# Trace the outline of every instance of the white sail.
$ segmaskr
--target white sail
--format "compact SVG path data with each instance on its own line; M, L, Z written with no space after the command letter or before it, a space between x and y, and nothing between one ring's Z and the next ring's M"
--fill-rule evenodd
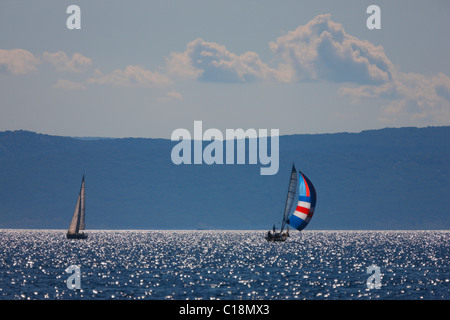
M76 206L69 228L69 234L74 234L78 232L77 227L78 221L80 214L80 196L79 194Z
M298 178L295 166L293 164L292 168L290 180L287 195L285 209L280 233L281 232L283 231L287 220L292 209L297 189L297 186Z
M84 230L85 228L85 192L84 175L83 178L81 187L77 202L69 228L68 233L71 234L77 234L80 230Z

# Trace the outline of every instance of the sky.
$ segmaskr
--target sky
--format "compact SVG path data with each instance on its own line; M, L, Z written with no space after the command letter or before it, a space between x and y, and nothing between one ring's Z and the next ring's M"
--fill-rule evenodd
M170 138L174 129L185 128L192 131L195 119L203 121L203 128L232 129L279 129L280 135L351 132L389 127L450 125L450 2L445 0L423 1L297 1L239 0L217 1L198 0L160 1L46 1L0 0L0 131L20 129L61 136ZM366 22L371 15L365 12L370 5L379 5L381 29L368 29ZM80 29L68 29L66 23L72 13L67 13L67 8L74 3L80 7Z

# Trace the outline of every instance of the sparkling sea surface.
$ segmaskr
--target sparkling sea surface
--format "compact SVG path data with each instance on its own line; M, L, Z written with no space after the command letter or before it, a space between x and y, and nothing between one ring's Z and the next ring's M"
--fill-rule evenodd
M291 231L291 237L285 242L268 242L264 239L265 231L210 231L206 230L130 231L116 231L88 230L88 240L66 240L65 230L5 230L0 230L0 300L113 299L130 300L134 299L179 300L252 300L338 299L345 300L369 299L446 300L450 298L449 283L450 231L305 231L301 232ZM72 265L79 266L81 289L69 289L66 282L74 274L65 272ZM370 266L379 267L380 289L368 288L367 279L376 274L367 272Z

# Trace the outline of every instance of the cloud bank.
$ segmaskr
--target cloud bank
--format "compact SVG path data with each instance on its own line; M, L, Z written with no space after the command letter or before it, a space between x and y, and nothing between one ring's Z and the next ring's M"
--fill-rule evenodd
M309 22L268 43L273 55L273 65L268 65L261 60L256 52L247 52L241 55L234 54L221 44L198 39L188 43L184 52L172 53L167 59L167 74L174 78L213 82L253 82L257 81L290 83L317 82L342 83L338 93L350 97L352 101L360 102L364 99L388 99L388 103L384 108L380 120L387 122L401 119L417 120L450 121L450 78L442 73L432 77L411 73L402 73L387 57L382 46L377 46L368 41L359 39L346 33L342 25L332 20L330 13L317 16Z
M270 48L274 54L275 66L270 66L262 61L256 52L249 52L239 55L230 52L225 46L212 42L208 42L202 39L197 39L188 43L184 52L171 54L167 61L168 74L182 78L193 79L215 82L242 82L265 81L288 82L315 81L348 82L363 84L381 84L391 81L395 68L385 54L384 49L365 40L361 40L346 33L342 25L331 20L331 16L327 14L318 16L306 24L269 43Z
M346 33L342 25L331 20L331 16L327 14L317 16L305 25L280 37L275 41L268 44L280 64L279 68L288 71L292 81L299 81L322 80L336 82L350 82L362 84L381 84L392 80L393 65L386 56L381 46L376 46L366 40L361 40Z
M74 53L71 58L66 53L61 51L53 53L47 52L43 52L41 59L29 51L22 49L16 49L6 50L0 49L0 70L12 74L26 74L37 71L37 66L45 62L49 63L59 72L74 72L76 73L86 71L88 67L92 64L92 60L79 53Z
M354 88L344 87L337 92L342 95L348 96L358 103L366 99L375 99L380 98L389 101L383 110L380 120L387 122L393 122L403 119L415 121L425 120L429 120L441 123L447 123L450 119L450 78L442 73L432 77L428 77L417 73L401 73L399 72L394 74L394 79L391 81L379 86L371 85L367 85Z
M348 97L351 101L359 103L365 99L382 99L384 106L380 120L387 122L400 119L419 120L429 120L440 123L447 123L450 119L450 78L443 73L430 77L421 74L400 72L385 54L383 47L347 34L342 25L332 20L330 14L323 14L268 43L273 55L270 64L263 62L257 52L249 51L242 54L233 53L221 44L198 38L188 43L182 52L172 52L167 56L165 66L161 66L161 72L148 70L142 66L130 65L105 74L98 69L82 84L60 79L53 87L73 90L82 89L91 84L127 87L168 87L179 81L224 82L246 83L251 82L299 83L306 82L338 83L342 85L337 94ZM0 50L0 72L14 74L24 74L36 71L39 64L43 62L51 63L58 72L80 73L88 70L92 63L91 59L75 52L71 57L61 51L53 53L44 52L41 59L26 50L16 49L14 50ZM170 101L181 100L181 94L172 92L159 100Z
M40 60L27 50L19 49L6 50L0 49L0 72L12 74L25 74L37 71L37 65L40 64Z
M71 72L77 73L82 72L87 70L92 63L91 59L86 57L79 53L74 53L71 58L64 52L60 51L55 53L45 52L43 54L43 60L53 65L57 71L62 72L66 71Z
M200 38L188 43L184 52L180 53L172 53L167 60L167 66L168 74L175 77L187 79L196 79L208 82L251 82L265 80L271 81L277 79L277 71L269 67L263 63L256 52L247 52L241 55L238 55L231 52L224 46L213 42L208 42Z

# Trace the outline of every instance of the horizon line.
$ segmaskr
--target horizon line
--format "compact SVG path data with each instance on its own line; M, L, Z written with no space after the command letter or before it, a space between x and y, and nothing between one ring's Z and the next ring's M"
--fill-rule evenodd
M150 139L171 140L170 137L166 138L160 137L152 137L130 136L117 137L107 136L77 136L54 134L45 133L24 129L17 129L13 130L6 130L0 131L0 134L5 133L15 133L22 132L53 137L59 137L75 139L80 140L93 140L91 141L100 140L127 139ZM344 134L358 134L366 132L374 131L378 131L390 129L418 129L437 128L441 128L450 127L450 123L449 125L423 126L412 126L390 127L386 127L375 129L366 129L358 131L342 131L319 133L296 133L273 135L280 137L284 137L300 135L321 135ZM244 137L247 139L252 139L255 137ZM272 137L272 135L268 135L263 137ZM201 140L206 142L210 142L210 140ZM233 130L243 129L241 128L237 128ZM195 141L195 139L185 139L190 140ZM228 139L223 139L221 141L225 141ZM250 128L246 130L253 129L254 128Z

